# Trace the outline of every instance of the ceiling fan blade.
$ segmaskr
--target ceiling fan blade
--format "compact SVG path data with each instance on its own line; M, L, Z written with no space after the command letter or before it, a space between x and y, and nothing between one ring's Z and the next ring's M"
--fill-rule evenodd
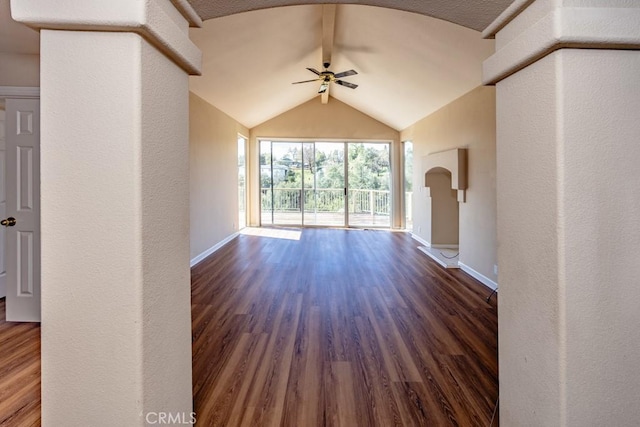
M354 69L343 72L342 72L335 74L335 78L340 78L354 75L358 74Z
M359 85L355 84L341 80L335 80L335 83L353 89L357 88L358 86Z
M323 80L321 79L311 79L313 80L309 80L294 82L291 84L298 84L303 83L312 82L320 80Z
M307 70L308 70L312 72L317 75L320 75L321 73L315 69L313 68L308 68L307 66Z

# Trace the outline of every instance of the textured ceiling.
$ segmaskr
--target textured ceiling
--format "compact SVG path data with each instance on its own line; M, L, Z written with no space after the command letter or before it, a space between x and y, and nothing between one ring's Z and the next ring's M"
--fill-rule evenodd
M331 69L334 73L354 68L360 74L343 79L360 86L354 90L332 84L331 96L398 130L403 129L481 84L481 62L493 52L493 41L481 39L480 32L418 14L376 7L355 5L338 5L336 15L335 39ZM291 85L291 82L315 78L305 67L321 68L322 7L318 4L265 9L208 20L201 29L190 29L191 39L203 50L203 75L190 79L190 89L198 95L250 128L317 96L318 83Z
M376 6L392 8L434 17L480 31L484 30L499 14L511 4L514 0L332 0L331 3L344 4L354 4ZM240 12L282 6L298 5L302 3L313 4L327 3L321 0L237 0L233 1L223 0L189 0L199 15L205 20L234 14Z

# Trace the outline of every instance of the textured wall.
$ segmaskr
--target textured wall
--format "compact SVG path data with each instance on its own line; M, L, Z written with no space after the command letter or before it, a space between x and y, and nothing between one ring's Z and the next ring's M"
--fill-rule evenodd
M143 426L145 411L191 411L191 359L190 330L188 155L188 75L137 35L127 33L55 31L42 30L42 228L42 417L45 425L114 425Z
M640 86L636 77L640 72L640 52L634 51L577 50L566 49L557 51L498 84L498 159L499 259L501 267L500 330L501 421L511 425L609 425L632 426L640 417L637 394L640 389L640 377L636 366L640 335L636 327L640 322L638 279L640 272L637 256L640 250L640 231L637 220L640 216L640 147L637 142L640 129L637 113L640 109Z
M559 74L565 93L561 116L565 127L558 141L565 143L561 151L565 168L560 168L565 180L561 193L560 234L566 240L560 245L559 264L564 270L559 277L561 295L564 280L566 293L560 301L566 308L566 386L567 424L572 426L605 425L632 426L640 421L640 371L638 367L638 351L640 347L640 264L637 259L640 252L640 119L640 51L576 50L561 50ZM602 409L603 401L607 403L606 411Z
M629 0L537 0L521 13L504 17L506 26L497 33L496 53L484 63L484 80L497 83L498 230L500 274L500 417L502 424L526 426L555 425L563 426L636 425L640 416L638 401L640 374L636 365L640 346L638 277L640 272L637 256L640 251L640 168L640 147L638 143L640 99L640 31L640 3Z
M497 89L498 138L497 157L500 167L498 175L498 228L500 275L499 309L501 422L506 425L560 425L559 321L558 281L558 238L555 220L558 215L557 165L559 156L555 144L558 113L554 95L557 85L555 57L548 57L498 84Z

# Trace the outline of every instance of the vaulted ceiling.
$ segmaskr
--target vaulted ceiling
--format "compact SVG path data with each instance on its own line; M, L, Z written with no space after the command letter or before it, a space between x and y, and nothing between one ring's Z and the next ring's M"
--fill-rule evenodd
M359 85L355 90L335 85L330 88L333 97L398 130L403 129L481 84L481 62L493 52L493 40L483 40L479 32L465 27L419 14L377 7L356 5L337 5L335 21L335 33L331 69L334 73L355 68L359 75L343 79ZM190 87L192 91L250 128L317 96L319 83L292 85L295 81L315 78L305 67L322 69L322 5L305 5L265 9L211 19L205 22L203 28L191 30L191 39L203 50L203 76L190 78Z
M331 70L336 72L355 69L359 74L343 79L360 86L355 90L331 84L330 95L397 130L403 129L481 84L481 64L494 50L493 41L482 39L479 31L489 24L513 0L369 0L351 4L346 0L337 0ZM318 0L306 1L307 5L283 6L302 2L295 0L188 0L205 20L203 28L190 28L191 39L203 50L203 75L191 77L190 87L192 91L246 126L250 128L297 106L317 96L319 82L294 85L290 83L315 77L306 67L322 70L322 6ZM0 0L0 52L38 53L38 33L12 21L9 16L9 0ZM391 4L403 11L374 6ZM259 9L241 13L237 11Z

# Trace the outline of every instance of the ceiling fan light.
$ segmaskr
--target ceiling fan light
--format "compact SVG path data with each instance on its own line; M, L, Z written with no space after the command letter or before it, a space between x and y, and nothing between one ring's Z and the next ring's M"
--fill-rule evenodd
M327 91L329 84L328 82L323 82L320 87L318 93L321 94Z

